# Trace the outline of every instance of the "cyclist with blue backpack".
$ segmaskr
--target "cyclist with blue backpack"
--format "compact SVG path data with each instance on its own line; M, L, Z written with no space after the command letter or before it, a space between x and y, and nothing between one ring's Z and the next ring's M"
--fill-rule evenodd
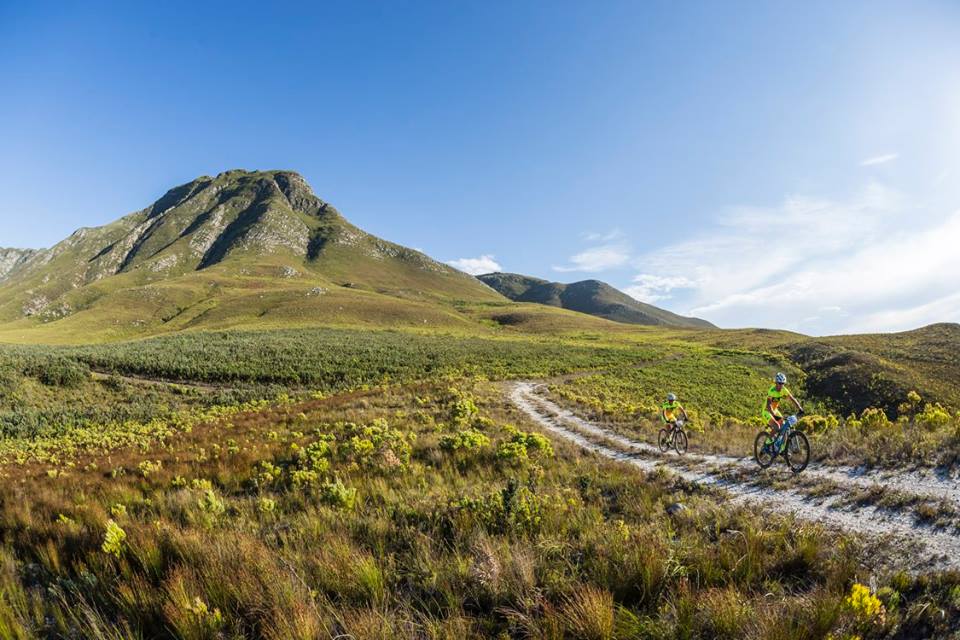
M777 372L774 385L769 389L763 411L763 415L768 425L758 433L754 441L754 458L762 469L770 467L776 458L782 455L793 472L798 474L807 467L810 459L810 446L808 438L798 426L798 418L796 414L785 418L780 412L780 403L785 399L789 399L797 408L799 414L804 413L800 403L786 387L786 375Z

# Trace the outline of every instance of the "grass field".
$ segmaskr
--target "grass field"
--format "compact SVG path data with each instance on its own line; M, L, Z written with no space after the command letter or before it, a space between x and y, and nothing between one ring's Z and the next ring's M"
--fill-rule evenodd
M110 450L79 451L56 462L5 463L0 503L3 540L0 576L0 637L176 638L489 637L570 638L741 638L894 637L908 629L946 630L958 618L956 577L917 578L877 571L871 591L867 568L878 550L790 519L760 519L750 509L725 507L715 496L663 475L644 478L531 434L493 384L422 383L338 394L328 398L222 410ZM687 508L671 517L664 508L678 500Z
M693 447L745 454L771 374L784 369L816 419L807 422L818 460L886 465L955 463L959 422L952 412L906 396L899 421L869 410L848 421L830 413L833 400L809 394L808 374L793 362L783 333L723 345L726 333L628 329L597 330L595 321L548 334L545 328L559 315L530 312L518 326L492 320L497 306L471 305L461 313L492 322L484 332L420 330L372 331L326 328L183 333L130 342L67 346L0 346L0 638L449 638L825 638L937 637L960 622L960 578L951 574L909 575L889 569L885 546L729 503L722 495L662 473L645 476L545 438L508 403L500 380L547 379L554 396L593 418L653 441L658 426L654 412L666 390L675 390L697 418Z

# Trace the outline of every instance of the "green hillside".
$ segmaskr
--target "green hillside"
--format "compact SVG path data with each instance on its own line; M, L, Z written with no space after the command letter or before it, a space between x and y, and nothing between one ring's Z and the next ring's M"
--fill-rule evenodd
M623 323L675 327L694 327L701 328L714 327L710 322L696 318L684 317L634 299L604 282L593 280L588 280L567 284L552 282L518 274L506 273L493 273L477 276L480 280L506 297L518 302L529 302L558 307Z
M792 360L808 372L807 385L812 393L834 398L844 412L858 412L870 406L881 407L894 416L908 391L917 389L927 400L940 402L956 407L960 406L960 359L956 356L960 348L960 325L943 323L901 333L840 336L811 339L788 345L786 349Z
M896 416L909 391L916 390L929 402L939 402L955 408L960 406L960 358L955 357L960 349L960 324L942 323L910 331L897 333L811 337L791 332L763 329L752 329L674 333L674 337L724 349L752 351L773 354L787 360L804 372L807 392L812 396L828 400L835 411L844 415L861 412L868 407L882 408L892 417Z

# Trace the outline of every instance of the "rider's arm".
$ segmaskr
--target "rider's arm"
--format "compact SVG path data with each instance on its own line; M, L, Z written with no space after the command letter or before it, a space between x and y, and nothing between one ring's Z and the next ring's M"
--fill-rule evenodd
M687 413L684 407L680 405L680 410L683 416L684 421L689 421L689 418Z
M789 396L791 400L796 406L799 412L803 413L803 409L799 402L793 395L794 394L789 394Z

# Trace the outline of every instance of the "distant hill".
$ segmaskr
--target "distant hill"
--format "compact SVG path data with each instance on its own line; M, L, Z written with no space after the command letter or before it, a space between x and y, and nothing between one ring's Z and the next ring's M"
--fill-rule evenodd
M422 253L373 236L350 224L333 206L317 197L303 178L294 172L233 170L212 177L204 176L172 189L148 207L100 228L83 228L50 249L37 251L5 250L0 251L0 336L9 331L17 341L20 331L42 329L37 339L54 341L121 338L193 327L215 328L241 325L330 324L372 324L393 326L454 325L469 321L454 311L452 303L507 302L504 298L468 275L432 259Z
M790 356L807 374L806 386L812 394L831 397L843 412L858 412L869 406L884 408L893 416L909 390L919 391L927 400L943 402L954 407L960 406L960 359L956 356L960 348L960 324L941 323L901 333L850 335L812 338L787 345L786 349Z
M492 273L478 276L478 279L508 298L517 302L530 302L553 306L588 314L623 323L672 327L715 328L712 324L704 320L682 316L636 300L606 283L596 280L588 280L567 284L552 282L519 274L505 273Z

